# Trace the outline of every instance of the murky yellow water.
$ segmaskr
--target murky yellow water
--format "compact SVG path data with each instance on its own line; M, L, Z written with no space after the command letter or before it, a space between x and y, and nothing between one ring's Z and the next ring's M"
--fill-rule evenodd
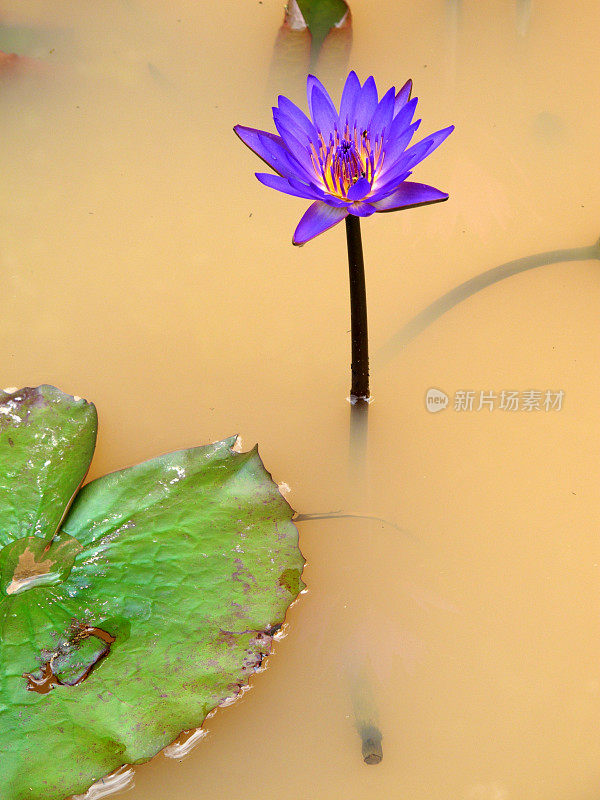
M451 192L447 204L370 218L363 226L370 312L373 403L366 417L350 419L347 273L342 225L298 250L290 239L305 203L262 188L252 175L261 165L230 131L235 122L269 128L273 85L299 99L297 78L270 64L283 9L277 0L201 4L187 0L167 4L146 0L95 2L7 1L1 8L4 25L44 29L29 53L44 56L45 74L2 83L1 192L2 386L52 383L97 403L102 426L91 478L160 453L240 433L246 446L258 441L268 469L292 488L288 499L301 514L363 515L299 521L309 590L290 611L288 632L250 693L206 722L208 736L181 764L161 756L137 770L130 800L269 798L369 800L596 800L600 778L600 545L599 514L600 268L597 164L600 135L597 50L600 16L596 0L580 0L576 15L560 2L427 0L401 8L392 0L355 2L350 66L386 87L413 77L425 134L453 122L457 130L414 176ZM513 411L500 409L501 392L564 392L560 408ZM378 767L363 764L358 726L377 725L383 736L384 760ZM446 392L449 407L434 415L424 404L429 387ZM320 75L337 93L343 81L339 62L332 58ZM473 391L473 410L454 410L456 393ZM439 299L472 278L446 301Z

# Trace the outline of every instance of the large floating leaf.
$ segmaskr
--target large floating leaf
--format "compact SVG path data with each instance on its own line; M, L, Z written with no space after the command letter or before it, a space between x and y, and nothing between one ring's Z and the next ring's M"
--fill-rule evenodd
M199 726L208 712L238 692L269 651L273 633L282 622L287 608L302 588L302 559L290 508L264 468L256 450L242 454L231 451L236 437L211 445L172 453L93 481L79 492L58 534L46 543L52 520L63 517L60 508L40 527L38 510L52 493L69 503L69 483L81 479L84 432L95 431L94 408L47 387L0 396L0 455L2 503L30 477L21 458L11 470L9 453L24 453L29 442L72 440L73 450L63 449L52 471L41 472L37 493L21 494L23 505L12 503L2 521L5 546L0 552L0 753L0 797L4 800L57 800L86 789L94 780L125 763L144 762L186 730ZM29 460L31 471L38 469L41 457ZM19 524L8 529L3 521L17 519ZM72 455L78 466L66 468Z

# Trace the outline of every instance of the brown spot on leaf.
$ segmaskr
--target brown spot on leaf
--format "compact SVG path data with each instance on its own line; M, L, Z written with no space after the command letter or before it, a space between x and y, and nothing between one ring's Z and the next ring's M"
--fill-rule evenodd
M286 569L281 575L279 579L279 584L285 588L289 593L296 597L300 590L300 572L295 569Z
M109 654L111 646L116 639L113 635L99 628L81 624L74 624L69 640L54 653L50 657L42 666L39 676L33 673L24 673L23 677L27 680L27 690L36 692L40 694L46 694L53 689L55 685L76 686L83 682L97 665L102 660ZM94 637L103 642L104 646L99 648L82 663L78 664L78 672L75 680L64 680L60 677L61 669L66 672L68 665L57 666L62 658L64 660L77 651L83 640Z
M50 559L37 561L34 553L27 547L19 556L18 562L15 569L11 583L6 587L6 594L14 594L19 590L24 588L30 583L34 583L37 577L43 575L50 573L55 562Z

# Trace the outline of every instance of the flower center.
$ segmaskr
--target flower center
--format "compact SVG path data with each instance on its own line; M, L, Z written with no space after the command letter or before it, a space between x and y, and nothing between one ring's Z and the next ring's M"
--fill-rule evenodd
M341 179L344 186L353 184L361 177L365 175L364 165L360 158L357 149L352 142L344 139L336 149L333 159L334 166Z
M343 137L335 128L327 143L319 132L320 150L311 145L311 160L317 177L327 191L340 198L346 199L348 190L361 178L365 177L372 182L376 172L383 162L382 142L376 140L372 144L367 131L358 132L355 127L351 133L347 124Z

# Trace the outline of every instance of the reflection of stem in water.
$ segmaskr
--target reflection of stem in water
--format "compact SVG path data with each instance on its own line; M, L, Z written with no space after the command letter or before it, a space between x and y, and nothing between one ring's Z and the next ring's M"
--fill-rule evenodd
M461 0L446 0L446 29L448 45L448 52L445 69L451 88L454 89L456 78L457 51L461 16Z
M378 725L378 714L372 690L372 683L367 674L366 664L359 666L350 676L350 695L352 704L355 727L361 739L363 760L366 764L371 765L379 764L383 759L382 740L382 735Z
M368 726L361 730L362 748L363 761L368 765L375 765L380 763L383 759L382 736L378 728L373 726Z
M411 320L392 337L376 355L377 363L382 366L391 362L409 342L445 313L469 297L495 283L519 273L547 265L572 261L600 260L600 240L592 246L549 251L510 261L488 270L453 289L431 304Z
M362 756L365 763L371 766L380 763L383 757L382 744L382 736L377 724L377 713L370 682L367 677L365 664L353 665L351 660L350 665L345 668L349 670L350 694L354 715L355 725L362 742ZM354 499L368 504L369 495L367 475L368 416L369 404L365 399L358 399L350 408L350 464L352 472L351 488Z
M516 24L518 33L523 37L527 35L529 28L531 19L532 7L532 0L516 0L516 5L515 9L516 15Z
M448 27L453 34L457 34L460 25L462 0L446 0L446 16Z
M358 401L350 407L350 464L354 480L353 495L357 489L364 492L364 484L366 469L368 434L368 416L369 404L364 401ZM367 498L359 498L363 501Z

